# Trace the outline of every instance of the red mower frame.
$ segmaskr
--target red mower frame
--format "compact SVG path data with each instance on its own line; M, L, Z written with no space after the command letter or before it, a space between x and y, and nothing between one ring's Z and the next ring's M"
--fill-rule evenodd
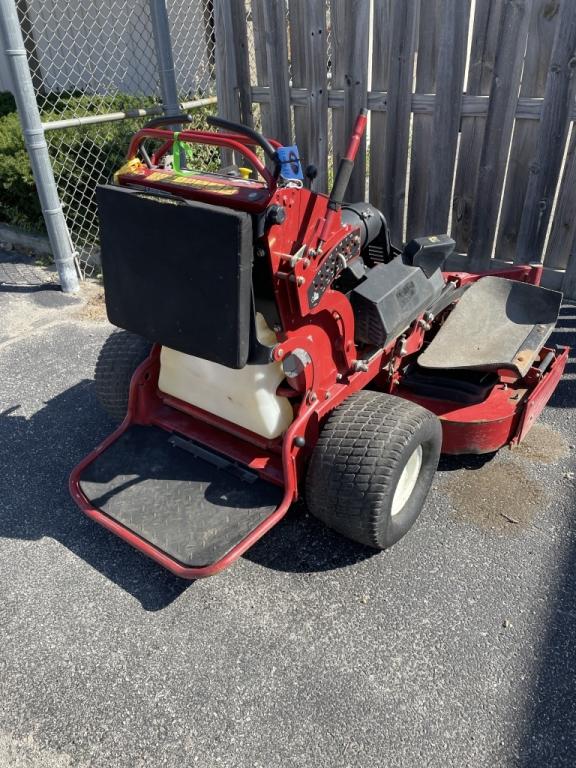
M160 128L146 128L135 134L130 145L127 161L136 160L143 143L151 139L162 143L149 164L126 165L117 175L117 184L176 192L181 197L258 214L275 204L285 211L285 221L270 226L258 246L267 252L280 322L272 358L279 363L297 350L309 361L290 390L295 418L283 436L270 441L159 391L160 346L155 345L148 359L136 370L131 382L128 412L122 424L75 468L69 481L72 498L87 515L178 576L191 579L213 575L232 563L282 518L300 494L300 479L325 417L353 393L368 387L416 401L439 416L443 427L443 449L444 453L487 452L521 441L551 395L566 365L568 351L543 347L526 376L521 378L500 370L500 382L485 401L472 405L420 398L402 386L403 368L415 357L439 327L452 305L448 305L430 324L423 312L400 337L384 348L362 355L355 342L353 309L346 295L327 286L316 305L310 306L309 287L335 248L345 240L352 245L360 230L341 222L340 207L325 195L294 186L279 186L276 175L260 160L253 148L256 142L241 134L183 130L176 135L180 141L213 146L242 155L262 180L233 179L224 181L208 174L188 174L186 182L156 168L159 158L171 149L176 134ZM285 489L283 499L278 508L220 560L204 567L186 567L92 505L80 487L81 472L133 424L157 426L199 442L254 471L262 478ZM542 268L538 266L522 266L486 273L539 286ZM457 290L485 276L457 271L444 272L445 280ZM364 113L358 118L345 160L353 162L367 120Z

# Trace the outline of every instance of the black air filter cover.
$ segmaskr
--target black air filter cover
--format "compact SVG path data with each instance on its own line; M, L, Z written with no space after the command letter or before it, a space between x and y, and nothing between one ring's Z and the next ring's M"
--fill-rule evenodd
M379 264L369 271L365 280L351 292L350 297L355 317L355 337L357 341L380 347L385 346L409 326L425 308L429 306L441 292L444 286L444 281L439 271L429 279L420 268L406 265L398 258L386 264Z

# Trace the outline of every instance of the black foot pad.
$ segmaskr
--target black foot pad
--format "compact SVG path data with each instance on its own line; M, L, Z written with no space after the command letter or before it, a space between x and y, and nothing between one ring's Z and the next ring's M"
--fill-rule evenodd
M83 471L80 485L83 491L96 507L184 565L199 567L213 563L224 555L276 509L283 497L283 490L259 479L242 477L242 472L222 468L177 446L169 433L156 427L133 426Z

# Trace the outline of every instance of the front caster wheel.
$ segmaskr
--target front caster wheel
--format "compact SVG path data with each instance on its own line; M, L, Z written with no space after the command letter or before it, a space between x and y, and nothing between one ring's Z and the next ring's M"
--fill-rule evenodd
M411 402L391 395L368 391L362 391L352 395L329 415L323 427L309 463L305 493L309 511L331 528L360 543L380 549L389 547L401 538L412 526L422 509L438 465L442 440L441 423L434 414Z
M132 377L136 369L150 354L152 344L138 335L122 330L115 330L107 339L102 347L96 364L95 375L95 382L97 399L104 410L116 421L122 421L126 415L128 407L130 385Z

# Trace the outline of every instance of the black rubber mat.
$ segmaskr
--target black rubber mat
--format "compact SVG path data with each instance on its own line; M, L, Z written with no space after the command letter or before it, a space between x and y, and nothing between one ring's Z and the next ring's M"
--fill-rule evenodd
M284 491L233 465L217 467L219 456L201 458L179 446L187 443L159 428L133 426L83 471L80 487L96 507L186 566L203 566L218 560L275 510L282 500ZM195 444L189 444L191 450L196 451Z

